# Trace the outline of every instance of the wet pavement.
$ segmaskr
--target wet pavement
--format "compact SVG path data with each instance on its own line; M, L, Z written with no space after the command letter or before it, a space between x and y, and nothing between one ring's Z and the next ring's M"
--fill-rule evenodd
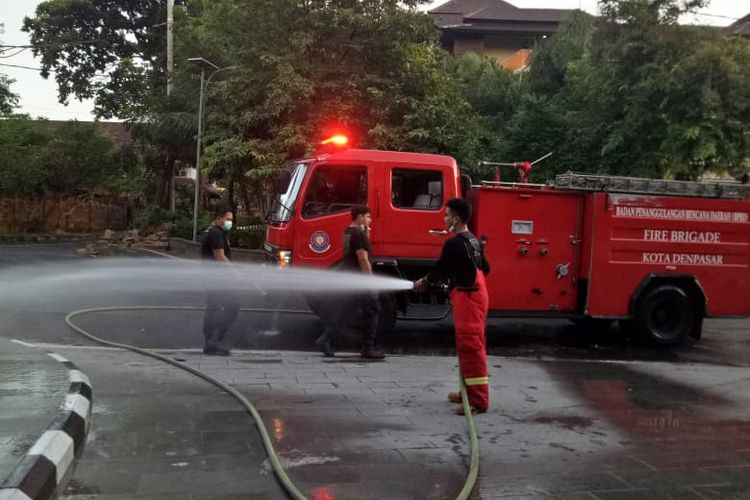
M480 482L473 498L648 499L750 499L750 320L707 320L702 340L669 352L641 347L615 328L583 333L564 321L491 320L488 329L493 409L477 418L482 456ZM363 363L349 354L326 361L311 348L318 324L310 314L243 312L232 331L238 350L232 358L206 358L193 349L200 347L202 312L148 312L103 313L79 318L77 323L108 339L171 351L173 356L229 382L256 403L275 440L290 475L312 498L449 498L459 491L469 463L464 420L452 415L444 393L455 388L456 370L450 321L402 324L385 346L392 355L384 363ZM234 498L284 498L266 464L256 431L239 404L206 383L137 355L93 347L61 324L65 313L81 307L112 305L110 298L65 296L46 303L10 308L0 305L0 335L49 343L87 372L97 390L91 435L66 494L65 499ZM0 246L0 266L61 258L75 259L76 244ZM163 297L122 297L121 304L203 305L202 295L181 293ZM247 296L244 307L305 309L301 297L291 294L281 297ZM359 339L350 333L341 348L355 350Z
M234 400L200 379L171 367L138 355L114 350L62 348L60 353L84 364L79 366L97 387L97 399L92 410L92 422L86 447L78 461L72 478L61 499L188 499L279 498L279 490L274 480L261 468L265 455L251 419Z
M744 368L686 364L678 370L666 363L598 363L571 361L531 361L490 356L492 410L476 417L482 460L475 498L660 499L750 498L750 377ZM252 400L262 415L291 479L311 498L453 498L461 488L468 468L468 442L463 418L453 415L444 395L456 387L456 361L448 357L394 356L383 362L363 362L352 355L331 359L299 352L242 351L229 358L206 357L195 351L174 351L167 354L230 384ZM95 498L284 498L266 463L256 431L238 403L217 389L149 359L108 349L78 347L61 350L96 381L99 397L89 441L64 498L68 500Z
M45 351L22 345L0 336L0 484L18 464L29 449L47 428L57 414L59 407L65 399L69 385L68 373L64 366L47 355Z

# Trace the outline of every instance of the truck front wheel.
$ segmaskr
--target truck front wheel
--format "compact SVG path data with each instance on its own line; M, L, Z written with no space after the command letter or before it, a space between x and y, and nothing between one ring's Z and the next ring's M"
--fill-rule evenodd
M679 345L693 332L698 318L689 295L680 287L668 284L653 287L646 292L639 302L636 314L635 322L639 333L652 344L661 347L671 347Z

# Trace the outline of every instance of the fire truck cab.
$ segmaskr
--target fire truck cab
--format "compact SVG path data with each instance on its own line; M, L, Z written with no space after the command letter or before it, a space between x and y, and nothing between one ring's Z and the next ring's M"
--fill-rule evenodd
M446 200L464 196L474 204L471 230L482 240L493 270L488 278L491 315L620 320L633 327L658 346L674 346L691 336L699 337L704 316L750 315L750 206L748 186L731 183L705 183L639 179L581 174L564 174L548 185L488 181L472 187L451 157L416 153L346 149L290 163L280 177L277 198L269 215L265 251L276 264L330 268L342 259L342 232L350 222L350 207L367 204L373 215L371 237L374 271L412 280L423 276L438 257L447 235L443 220ZM382 333L392 330L396 319L434 320L448 315L448 306L440 310L440 296L403 293L383 296ZM313 310L318 308L315 298L308 299Z

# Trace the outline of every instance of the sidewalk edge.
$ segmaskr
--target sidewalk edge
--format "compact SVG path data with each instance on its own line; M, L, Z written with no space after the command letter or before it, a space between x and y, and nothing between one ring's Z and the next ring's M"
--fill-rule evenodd
M18 465L0 485L0 500L48 500L62 493L71 475L76 457L80 456L90 427L92 403L92 386L87 376L73 363L59 354L47 352L48 355L65 366L68 371L69 388L56 416L50 425L27 452Z

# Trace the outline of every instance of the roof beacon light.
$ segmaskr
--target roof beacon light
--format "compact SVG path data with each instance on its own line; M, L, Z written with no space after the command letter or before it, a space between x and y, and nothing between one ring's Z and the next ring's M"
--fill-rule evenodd
M324 145L330 145L340 147L346 147L349 141L348 137L342 134L336 134L329 138L322 141L321 144Z

